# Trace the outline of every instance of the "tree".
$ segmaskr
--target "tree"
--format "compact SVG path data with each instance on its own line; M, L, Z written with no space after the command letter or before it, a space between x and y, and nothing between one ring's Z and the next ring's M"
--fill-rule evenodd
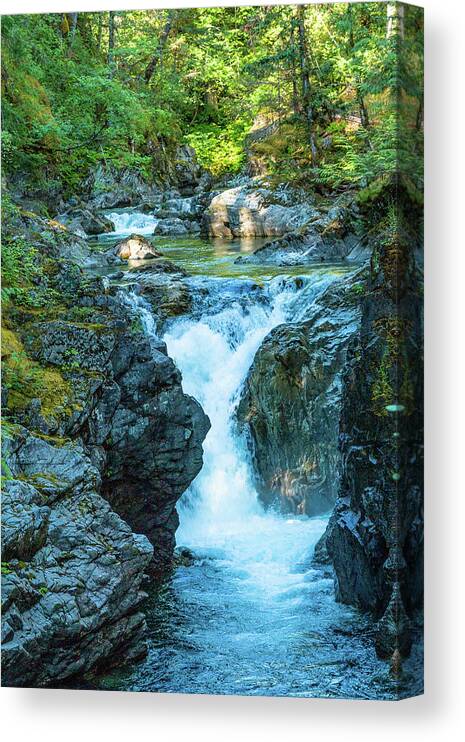
M313 127L313 114L309 70L309 62L305 24L305 5L298 5L296 8L296 15L299 43L299 60L301 77L302 97L302 108L306 121L308 138L311 150L311 163L313 167L316 165L316 148Z
M396 2L387 4L387 33L386 31L387 38L398 36L403 40L405 35L404 30L404 17L405 13L403 4L398 2Z
M165 24L159 39L156 53L152 57L146 68L144 75L145 83L149 83L156 69L157 65L162 66L164 49L168 38L171 32L176 15L176 10L168 10Z
M113 76L115 69L114 55L115 41L115 21L116 11L109 11L108 24L108 48L107 61L110 73L110 76Z

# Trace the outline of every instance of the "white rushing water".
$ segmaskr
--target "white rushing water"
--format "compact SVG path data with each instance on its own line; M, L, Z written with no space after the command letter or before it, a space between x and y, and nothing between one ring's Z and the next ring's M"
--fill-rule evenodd
M293 313L297 298L295 284L291 282L275 281L270 283L271 304L235 302L218 313L205 316L199 320L185 319L177 321L164 338L169 352L182 372L184 391L199 400L211 420L211 429L204 443L204 466L179 505L180 527L177 536L177 543L222 559L226 567L241 570L241 587L269 599L270 595L295 588L297 582L304 588L305 574L296 572L295 567L312 549L325 528L326 518L284 517L276 513L264 511L253 484L250 458L245 441L238 433L233 417L242 386L255 354L266 335ZM300 300L304 292L319 293L333 278L326 276L298 292Z
M176 542L193 549L196 559L187 566L179 566L161 588L153 590L146 612L150 632L147 658L128 672L118 686L129 690L260 695L393 698L398 689L389 686L389 679L365 638L368 622L357 612L334 601L333 578L310 564L314 546L326 527L326 517L285 516L262 509L255 490L248 450L235 425L235 411L246 376L258 348L268 332L279 323L304 319L314 300L337 276L328 271L324 274L316 272L298 281L282 278L271 280L262 292L251 282L227 282L223 279L199 282L193 316L175 319L163 339L182 373L184 390L198 398L213 424L204 443L204 466L179 504L180 524ZM132 295L127 300L138 313L148 336L156 336L156 326L145 298Z
M147 213L127 211L118 212L108 212L104 215L113 222L115 226L115 230L111 234L116 236L123 235L127 235L134 233L145 235L152 235L155 227L159 220L152 215Z

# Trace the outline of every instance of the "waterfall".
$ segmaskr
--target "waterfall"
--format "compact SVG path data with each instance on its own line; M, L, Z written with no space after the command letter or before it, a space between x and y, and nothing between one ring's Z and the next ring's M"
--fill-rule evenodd
M152 235L155 227L159 220L152 215L146 213L131 211L105 212L105 216L113 222L115 226L115 231L111 234L120 235L127 235L134 233L145 235Z
M265 512L258 498L253 482L250 457L246 443L237 430L234 414L243 384L256 352L266 335L276 326L295 317L297 306L302 307L301 298L305 292L308 305L335 277L326 274L324 278L309 277L300 283L290 279L274 279L265 288L266 302L250 295L249 302L236 301L216 313L206 314L199 319L181 318L174 323L164 337L170 355L182 372L184 391L198 399L211 420L211 429L204 443L204 466L179 504L180 525L177 535L177 544L186 545L198 553L208 553L246 571L248 579L242 582L243 587L253 582L255 591L271 593L287 589L302 578L294 574L295 567L312 548L325 526L325 518L285 517L271 511Z
M184 391L198 398L213 424L204 443L204 465L178 505L180 520L176 543L191 548L197 557L192 564L174 570L167 590L155 591L148 617L152 632L147 659L130 674L127 687L132 690L160 690L171 692L328 696L342 689L345 696L360 695L360 684L366 685L366 676L379 677L379 662L365 642L353 637L366 636L365 619L351 609L335 603L332 577L311 565L312 550L326 527L327 517L287 516L262 508L254 487L249 451L235 424L235 411L246 375L256 352L266 335L279 323L305 320L318 310L318 297L338 275L328 270L297 278L281 277L268 281L260 291L252 282L236 280L236 290L226 279L189 278L189 288L197 294L191 315L172 319L163 338L183 377ZM126 300L141 319L146 334L159 341L149 304L141 297L131 293ZM344 665L349 655L353 664Z
M251 461L246 442L236 427L235 412L243 384L256 352L268 333L282 322L299 321L308 314L313 302L338 275L326 272L313 274L299 279L280 277L272 280L260 291L250 291L250 282L235 281L236 291L230 294L225 304L224 293L232 290L228 282L220 279L209 281L209 294L197 304L194 315L173 320L163 338L169 353L182 373L184 391L197 399L210 418L211 428L204 442L204 463L201 471L179 503L180 526L177 532L177 544L192 548L195 553L210 555L224 565L226 571L241 569L241 589L253 590L254 600L261 595L263 600L299 587L301 594L307 589L305 573L296 571L296 567L311 550L325 528L326 518L284 517L278 513L264 510L254 486ZM140 318L147 335L159 339L150 306L142 297L131 293L125 299Z

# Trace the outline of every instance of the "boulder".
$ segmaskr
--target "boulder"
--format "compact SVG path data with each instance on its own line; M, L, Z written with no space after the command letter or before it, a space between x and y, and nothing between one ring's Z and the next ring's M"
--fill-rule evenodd
M160 219L154 229L154 235L173 236L183 236L189 233L189 227L187 222L177 217Z
M197 401L183 393L180 373L166 353L166 345L139 335L123 335L112 357L113 381L102 388L90 416L88 444L105 445L106 463L103 475L102 493L114 508L136 532L146 534L155 548L152 568L160 571L171 563L175 542L175 533L178 523L176 503L202 467L202 443L211 424Z
M131 261L136 260L150 260L163 256L160 252L156 250L153 246L147 239L140 235L132 234L130 236L118 242L113 249L113 253L122 260L127 260Z
M137 609L144 595L140 589L144 571L154 550L144 536L134 534L94 489L90 479L83 490L75 490L72 480L84 482L92 465L80 449L75 455L72 443L67 447L66 456L61 459L57 444L36 437L20 428L9 440L4 453L13 477L4 482L2 543L2 683L8 686L43 686L62 681L76 674L145 654L145 618ZM35 464L30 455L32 451L40 451L40 477L29 470ZM61 477L68 477L66 461L73 458L75 472L64 489Z
M86 188L89 195L89 204L92 208L103 209L113 209L144 204L151 209L158 208L162 197L159 188L142 177L139 171L129 168L116 168L115 166L99 164L86 183Z
M67 227L70 231L75 233L82 237L99 235L100 234L114 231L115 227L112 221L106 217L81 205L56 216L57 221Z
M174 274L170 272L154 274L145 274L140 278L139 285L140 294L149 302L155 315L162 321L167 318L177 316L188 313L192 306L192 298L191 293L187 285L182 279L182 275L177 270Z
M309 203L297 203L293 205L287 205L277 202L277 196L271 191L267 189L251 188L246 185L241 185L222 192L214 196L204 214L202 222L202 235L212 237L220 237L229 239L237 237L260 237L284 234L303 225L317 213Z
M341 374L348 344L357 332L359 323L360 276L351 276L335 281L309 309L309 317L304 322L281 325L273 330L265 339L257 352L245 382L238 410L238 420L250 435L259 495L267 505L278 505L283 511L313 515L329 511L337 497L339 482L338 422L341 399Z
M108 314L96 315L99 322L89 323L55 320L37 322L25 329L25 346L35 360L59 369L73 389L74 398L68 401L68 414L48 432L66 437L79 435L84 441L95 470L86 472L86 481L103 495L134 530L146 534L155 547L153 569L161 570L170 563L174 547L174 535L177 525L176 502L202 466L202 443L209 428L209 421L196 401L183 393L180 376L163 343L143 333L140 315L118 295L104 298ZM184 312L190 301L190 296L179 278L171 274L141 274L141 292L156 305L156 319ZM62 474L56 475L66 492L72 482L73 491L80 492L81 484L73 475L86 467L74 461L80 449L75 445L68 451L66 442L56 449L57 471L63 466ZM41 469L41 451L27 452L32 463L23 463L30 475L38 476Z
M299 231L294 231L274 240L268 242L249 255L239 256L235 262L242 263L284 266L295 266L326 262L338 262L348 258L355 244L355 238L351 236L344 240L323 235L314 228ZM354 258L360 258L364 257L358 253Z
M131 267L127 273L121 272L120 278L124 277L125 275L131 277L139 277L145 274L179 274L180 276L187 277L188 275L187 271L178 265L169 260L165 259L162 261L151 261L149 264L139 265Z
M161 208L155 212L155 216L161 219L175 218L186 219L194 219L201 214L202 208L202 199L197 196L193 197L185 197L169 198L163 201Z
M331 206L321 204L319 211L315 210L312 217L304 223L285 231L285 234L267 242L249 255L239 256L235 262L286 266L303 265L324 262L338 262L346 259L356 262L366 261L370 255L368 248L355 234L358 214L353 195L349 193L339 197Z

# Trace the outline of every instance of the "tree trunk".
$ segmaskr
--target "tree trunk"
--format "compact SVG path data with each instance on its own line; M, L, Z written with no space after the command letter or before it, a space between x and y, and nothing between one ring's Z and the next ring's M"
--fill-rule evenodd
M107 61L110 72L110 76L113 76L114 72L114 58L115 36L115 11L109 11L108 28L108 56Z
M297 24L299 40L299 60L301 76L302 98L302 106L306 121L308 133L308 139L311 150L311 164L313 168L316 164L316 149L313 128L313 113L311 101L311 95L308 58L306 33L305 30L305 8L302 4L297 7Z
M100 53L102 39L103 27L103 11L98 13L98 21L97 42L97 49Z
M359 109L360 117L362 126L367 129L370 125L368 112L363 96L360 89L360 81L355 73L354 78L354 85L355 85L357 101ZM353 56L355 43L353 31L353 23L352 6L350 2L347 9L349 24L349 47L348 52L349 58Z
M387 38L398 36L402 39L404 39L404 7L402 3L396 2L387 4Z
M296 69L295 58L296 47L295 42L295 29L294 24L291 20L290 44L292 57L291 58L291 71L292 93L292 106L294 114L299 114L300 112L299 100L298 91L298 85Z
M77 25L78 17L78 13L77 12L68 14L70 18L70 32L71 42L73 41L75 36Z
M157 50L150 61L145 71L144 78L146 83L149 83L158 65L162 66L164 48L169 35L171 31L176 11L170 10L168 13L167 19L163 30L160 37Z

